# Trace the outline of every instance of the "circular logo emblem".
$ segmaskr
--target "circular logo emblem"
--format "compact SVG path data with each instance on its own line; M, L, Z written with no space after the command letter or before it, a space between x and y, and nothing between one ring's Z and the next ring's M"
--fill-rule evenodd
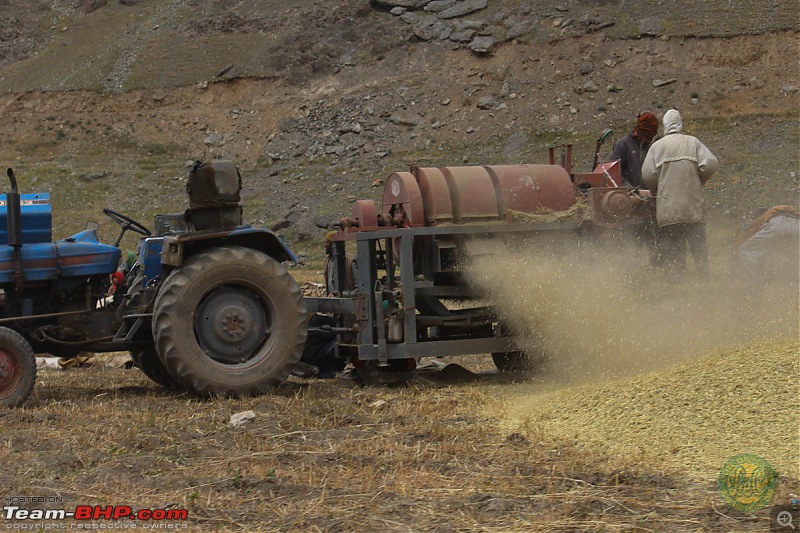
M399 181L396 180L392 182L391 187L391 192L392 196L396 197L399 196L400 192L400 185Z
M727 461L720 471L718 479L718 490L725 501L733 508L742 512L750 512L766 506L771 502L775 494L776 482L776 473L768 462L759 456L748 454L741 454L733 457Z

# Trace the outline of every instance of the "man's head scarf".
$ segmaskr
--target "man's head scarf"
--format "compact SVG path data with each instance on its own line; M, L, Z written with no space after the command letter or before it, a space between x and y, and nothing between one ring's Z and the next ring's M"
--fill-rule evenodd
M648 143L654 138L658 131L658 121L654 114L650 112L642 112L637 118L637 122L633 132L634 136L638 138L641 141Z

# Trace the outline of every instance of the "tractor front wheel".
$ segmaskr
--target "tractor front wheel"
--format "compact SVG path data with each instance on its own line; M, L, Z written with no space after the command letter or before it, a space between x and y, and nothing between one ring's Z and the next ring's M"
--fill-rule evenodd
M141 370L144 374L154 382L163 387L169 389L180 389L181 387L169 373L160 359L156 350L154 347L148 346L149 347L131 350L130 354L135 366Z
M37 368L33 350L27 340L15 331L5 327L0 327L0 407L15 407L21 405L27 398L33 389L36 377Z
M263 253L243 247L232 246L224 248L213 248L198 254L167 276L156 299L153 314L153 335L158 353L170 375L183 386L200 396L247 396L265 393L286 379L301 356L306 336L306 313L299 287L283 266Z

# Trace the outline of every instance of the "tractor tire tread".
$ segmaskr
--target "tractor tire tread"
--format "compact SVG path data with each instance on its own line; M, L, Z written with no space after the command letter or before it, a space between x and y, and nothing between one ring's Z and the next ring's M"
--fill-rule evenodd
M176 381L198 396L205 397L253 396L268 392L284 381L289 375L294 364L300 360L306 336L306 313L299 287L283 266L263 253L244 247L233 246L212 248L192 257L185 264L168 275L155 302L153 317L153 335L158 353L164 365ZM177 346L185 344L187 333L186 323L178 322L190 320L194 310L186 309L186 295L197 288L198 279L219 268L243 266L260 269L259 276L273 289L277 288L284 291L280 299L280 310L282 319L292 330L282 346L263 357L283 358L272 372L254 381L243 380L238 384L203 369L191 359L196 358L210 359L197 345L192 355ZM225 369L217 367L217 371L225 374Z
M17 407L23 404L33 390L37 375L37 366L34 352L30 344L22 335L7 327L0 327L0 348L10 350L21 370L21 377L15 388L10 391L0 391L0 407Z

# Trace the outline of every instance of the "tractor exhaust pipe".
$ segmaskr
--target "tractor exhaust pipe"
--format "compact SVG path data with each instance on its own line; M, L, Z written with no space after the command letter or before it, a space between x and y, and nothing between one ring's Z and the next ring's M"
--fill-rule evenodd
M7 174L11 184L11 191L6 193L7 220L8 232L8 245L17 248L22 245L22 238L20 197L17 184L13 170L8 167Z
M21 292L24 284L24 275L22 269L21 251L22 243L21 210L21 203L16 180L12 168L8 168L7 173L11 186L11 191L6 193L7 224L8 236L8 245L14 248L14 266L15 270L14 277L17 292Z

